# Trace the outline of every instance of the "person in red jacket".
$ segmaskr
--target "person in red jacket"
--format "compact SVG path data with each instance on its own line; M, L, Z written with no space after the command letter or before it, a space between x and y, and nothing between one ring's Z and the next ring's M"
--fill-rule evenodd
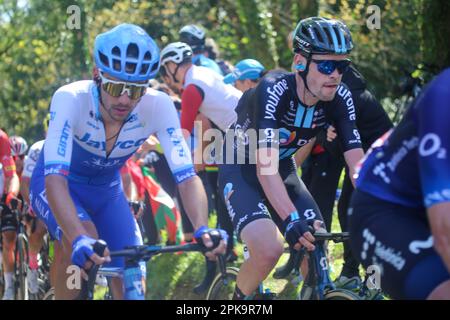
M14 270L14 249L16 233L18 224L17 217L11 212L11 201L17 198L20 189L19 178L16 172L16 168L14 160L11 154L10 142L8 135L4 131L0 129L0 159L4 176L4 187L2 191L2 200L0 204L1 216L1 224L0 228L2 233L2 243L3 251L2 253L5 287L3 298L5 300L10 300L14 299L14 292L15 292L13 276Z

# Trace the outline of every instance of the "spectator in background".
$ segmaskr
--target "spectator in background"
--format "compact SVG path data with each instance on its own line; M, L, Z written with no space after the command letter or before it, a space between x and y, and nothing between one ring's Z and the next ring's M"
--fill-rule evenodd
M266 71L264 66L258 61L253 59L244 59L237 63L234 68L233 72L224 77L224 82L227 84L231 84L235 86L239 90L243 92L247 90L256 86L261 78L265 75Z
M220 54L220 52L216 43L212 38L206 38L205 43L205 51L204 53L206 57L215 61L219 66L224 76L229 74L230 73L231 73L232 68L232 64L229 62L221 59Z
M183 42L187 44L191 47L193 52L192 61L194 65L206 67L211 69L218 73L218 74L223 75L222 71L218 64L213 60L207 57L207 53L205 43L205 31L197 25L190 24L192 25L187 25L180 29L179 34L179 41Z

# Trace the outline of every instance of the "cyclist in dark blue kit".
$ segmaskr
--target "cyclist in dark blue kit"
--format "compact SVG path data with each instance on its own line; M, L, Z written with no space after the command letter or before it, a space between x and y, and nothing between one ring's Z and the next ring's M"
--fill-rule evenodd
M351 169L363 156L359 134L355 124L356 117L351 93L345 85L341 83L342 75L349 65L348 55L353 47L350 32L342 22L316 17L300 21L295 31L294 44L294 62L297 73L270 74L263 78L258 86L245 92L236 109L239 118L225 138L224 159L237 157L239 161L221 166L219 172L219 181L236 233L247 244L250 258L243 263L238 276L234 298L243 299L251 295L261 281L265 279L276 264L283 251L283 240L274 221L278 223L287 242L297 250L301 245L312 251L314 238L309 231L312 224L317 229L322 228L321 214L312 197L297 175L295 164L292 157L300 148L313 143L314 138L330 118L334 120L344 151L344 156Z
M394 299L450 299L450 162L448 152L450 148L450 127L448 123L450 116L450 69L446 69L432 81L407 112L398 127L386 134L373 144L359 171L357 185L348 214L353 252L366 268L370 265L378 265L381 271L381 288Z

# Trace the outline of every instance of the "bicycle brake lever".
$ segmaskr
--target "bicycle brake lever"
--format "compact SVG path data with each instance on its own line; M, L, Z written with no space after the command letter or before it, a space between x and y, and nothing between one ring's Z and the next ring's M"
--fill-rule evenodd
M225 257L223 255L219 255L218 258L218 263L220 271L222 275L222 276L226 276L226 264Z

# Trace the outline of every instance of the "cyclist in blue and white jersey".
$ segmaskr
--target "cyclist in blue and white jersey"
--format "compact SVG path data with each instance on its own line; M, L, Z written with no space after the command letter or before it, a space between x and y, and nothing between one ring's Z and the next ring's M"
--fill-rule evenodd
M151 134L156 134L162 146L179 189L186 210L196 230L195 238L212 250L205 254L213 260L216 253L223 253L226 246L221 236L217 235L219 247L213 247L211 232L207 227L207 207L205 191L193 168L189 150L180 131L180 125L173 102L165 93L148 88L148 81L155 76L159 69L159 49L151 37L140 27L130 24L122 24L97 36L95 40L94 51L95 64L99 72L93 81L79 81L60 87L52 97L50 112L50 123L44 147L32 176L30 189L30 198L33 209L46 224L51 235L57 240L55 246L55 258L59 263L56 273L55 298L74 298L79 292L66 287L67 268L71 263L86 269L93 263L100 264L111 261L111 266L124 267L124 259L109 258L109 250L121 250L126 246L142 244L141 236L124 194L120 178L120 169L127 160ZM101 257L93 252L93 245L98 238L105 240L108 246L105 256ZM113 279L114 298L122 298L122 284L120 279ZM141 270L145 278L145 266Z
M373 264L379 267L380 285L384 292L396 299L450 299L450 162L449 158L450 142L450 128L448 124L450 117L450 69L446 69L434 79L416 100L397 127L387 133L373 144L360 169L351 205L348 212L353 252L366 269Z

